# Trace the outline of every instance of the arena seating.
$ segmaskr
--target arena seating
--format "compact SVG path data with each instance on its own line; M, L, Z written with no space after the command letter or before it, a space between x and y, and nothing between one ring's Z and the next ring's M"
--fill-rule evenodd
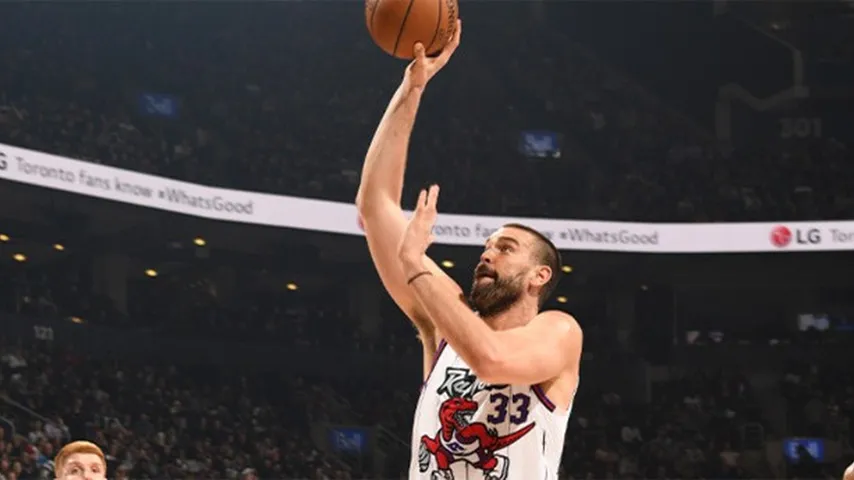
M168 364L137 365L123 362L100 362L81 353L43 346L6 344L3 349L3 391L20 409L4 404L6 411L15 411L19 427L15 437L7 436L4 460L10 465L1 472L8 479L9 472L21 466L20 478L37 478L38 467L50 468L48 462L70 434L75 438L88 438L100 445L109 456L109 469L124 478L185 478L190 475L212 478L237 478L249 467L265 478L350 478L344 466L318 451L308 440L308 422L314 419L312 412L320 404L312 388L302 388L298 381L263 374L233 373L203 368L184 370Z
M333 452L325 452L310 431L316 423L379 426L399 441L408 442L411 416L417 393L416 382L389 378L383 381L354 378L347 380L296 378L266 371L166 364L153 357L149 363L99 359L52 342L7 338L2 351L2 390L7 396L0 416L18 434L6 440L21 443L7 455L11 469L18 461L25 472L51 467L46 461L67 436L93 439L112 452L111 469L127 469L131 478L179 478L188 472L228 479L250 467L263 478L374 478L365 469L370 464L348 463ZM615 391L580 390L565 447L562 478L763 478L737 460L746 445L745 427L766 424L746 377L706 370L686 370L685 374L654 385L648 402L625 399ZM833 438L850 445L850 420L854 414L848 373L814 366L805 370L794 364L778 377L788 400L792 434ZM310 345L349 348L340 340L329 343L323 330L299 330L298 325L324 321L305 308L306 317L271 317L276 327ZM38 318L48 316L62 307L33 296L31 309L14 309L10 313ZM194 321L179 304L173 309L159 313L162 322L191 325ZM243 303L229 308L236 318L254 311L255 297L246 296ZM385 479L406 469L406 456L388 460ZM10 293L8 282L2 289L19 306L34 288L20 288ZM193 309L196 299L185 294L169 300ZM276 341L288 346L285 337L270 339L246 336L244 342ZM181 329L161 330L161 335L182 335Z

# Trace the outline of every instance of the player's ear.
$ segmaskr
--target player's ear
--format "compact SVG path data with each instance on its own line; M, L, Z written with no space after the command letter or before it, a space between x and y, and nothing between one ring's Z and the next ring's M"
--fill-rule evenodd
M540 265L535 267L532 282L533 286L539 287L543 287L549 282L552 277L552 272L550 267L546 265Z

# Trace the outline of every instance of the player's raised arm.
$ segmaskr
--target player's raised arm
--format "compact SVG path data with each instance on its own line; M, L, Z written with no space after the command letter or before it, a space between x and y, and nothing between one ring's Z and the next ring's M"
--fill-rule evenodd
M425 350L435 350L436 342L434 328L428 317L408 289L397 254L397 248L407 222L400 205L408 146L422 94L428 82L448 61L459 43L460 27L458 23L454 36L445 49L437 58L427 58L422 44L416 46L416 57L407 68L403 81L395 93L375 133L366 156L356 203L373 261L385 287L398 305L414 322L424 343ZM460 289L437 265L425 256L424 263L451 288Z

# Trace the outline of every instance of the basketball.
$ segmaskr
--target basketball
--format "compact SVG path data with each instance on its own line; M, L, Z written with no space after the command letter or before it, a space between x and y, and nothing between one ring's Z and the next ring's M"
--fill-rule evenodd
M448 42L456 26L458 15L458 0L366 0L365 5L366 24L373 40L384 52L401 59L412 59L414 55L414 45L419 42L423 43L427 56L439 53Z

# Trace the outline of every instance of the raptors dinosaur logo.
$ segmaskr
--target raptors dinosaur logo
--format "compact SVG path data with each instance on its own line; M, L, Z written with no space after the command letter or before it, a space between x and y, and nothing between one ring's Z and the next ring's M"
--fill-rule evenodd
M431 458L435 459L436 468L431 474L431 480L454 480L452 465L461 461L483 472L484 478L490 480L505 480L509 474L510 458L496 453L516 442L530 432L535 426L534 422L505 435L499 435L494 425L504 425L508 419L511 426L520 425L527 422L531 398L524 394L519 394L509 397L500 392L506 389L507 385L484 385L467 369L450 367L446 371L445 380L437 391L439 395L450 397L441 404L438 414L441 428L433 436L423 435L420 440L419 451L419 470L426 473L430 468ZM493 392L486 396L491 411L485 418L486 422L471 422L481 405L472 398L477 394L484 391ZM511 412L510 406L517 407Z

